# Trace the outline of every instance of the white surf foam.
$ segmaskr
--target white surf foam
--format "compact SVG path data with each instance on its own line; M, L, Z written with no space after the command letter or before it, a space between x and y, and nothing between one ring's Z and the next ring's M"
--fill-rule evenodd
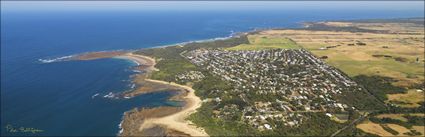
M121 136L123 132L124 128L123 130L122 125L124 119L125 111L122 116L120 124L118 125L119 129L118 137L119 136Z
M137 70L133 70L133 72L137 73L141 73L143 71Z
M114 98L116 96L111 92L107 93L109 94L102 96L105 98Z
M218 40L226 40L234 37L238 37L238 35L239 33L232 30L231 32L230 30L230 34L226 37L218 37L209 39L195 40L184 42L171 44L159 46L155 46L154 48L160 48L172 46L181 45L183 46L187 44L194 43L210 42Z
M51 63L56 62L69 60L70 58L74 57L74 55L70 55L68 56L64 56L56 58L50 59L51 58L45 59L38 59L39 62L44 63Z
M92 98L92 99L99 95L99 93L97 93L93 95Z

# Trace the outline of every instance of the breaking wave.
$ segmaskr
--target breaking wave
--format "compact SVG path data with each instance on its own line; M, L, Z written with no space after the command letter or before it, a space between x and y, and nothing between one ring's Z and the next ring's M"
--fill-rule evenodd
M194 40L183 42L171 44L166 45L156 46L153 48L160 48L172 46L181 45L183 46L187 44L194 43L210 42L218 40L225 40L230 39L235 37L239 37L239 35L243 33L239 32L236 32L232 30L228 36L224 37L218 37L209 39L195 40Z
M71 56L64 56L56 58L50 59L38 59L39 62L44 63L51 63L55 62L66 61L72 58L73 57L75 56L73 55L69 55Z

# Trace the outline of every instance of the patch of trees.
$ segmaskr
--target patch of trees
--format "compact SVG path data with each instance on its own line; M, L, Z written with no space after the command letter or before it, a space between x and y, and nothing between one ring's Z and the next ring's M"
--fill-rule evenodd
M373 30L360 28L353 26L332 26L320 23L307 23L308 25L308 27L303 29L309 30L313 30L328 31L337 31L354 32L360 32L377 33L388 33L388 31L384 30Z
M386 124L395 124L399 125L409 128L413 127L412 126L412 125L406 122L401 121L401 120L389 118L380 118L373 117L369 118L369 120L375 123Z
M356 45L361 46L366 46L367 44L363 42L357 42Z
M207 133L211 136L247 136L258 135L260 134L258 130L248 125L243 122L235 120L225 120L220 118L216 118L213 113L214 104L210 102L211 103L203 103L196 113L190 115L188 119L195 123L196 125L204 128Z
M220 105L229 104L234 104L238 106L238 110L239 108L240 110L244 108L246 106L248 106L248 104L242 100L242 99L238 97L234 97L234 98L223 100L220 104Z
M409 130L411 131L403 134L405 135L412 136L416 136L421 135L423 134L419 132L413 129L414 130Z
M363 91L349 92L344 92L341 94L336 95L337 99L343 103L348 104L353 106L357 109L362 110L383 110L387 107L384 104L371 95L366 92L368 91L362 90Z
M381 118L373 117L369 118L369 120L375 123L388 124L388 123L397 124L405 127L410 128L413 126L423 126L425 125L424 123L425 121L423 116L413 116L408 114L406 115L402 115L408 120L406 121L402 121L397 119L387 118Z
M359 84L363 85L369 92L383 102L383 101L387 100L387 98L386 94L390 94L405 93L406 91L406 89L404 88L395 86L391 84L391 82L395 82L395 80L391 78L387 77L378 76L374 75L375 76L358 75L360 76L356 76L352 79L354 80Z
M279 128L275 130L272 130L276 133L272 133L264 134L265 135L286 136L328 136L332 134L344 126L346 125L344 124L338 123L329 119L324 113L313 113L309 112L311 113L303 113L304 116L307 117L299 127L287 128ZM280 127L284 126L282 122L279 127Z
M399 57L394 57L395 62L396 61L403 62L408 62L408 59L407 58Z
M425 102L421 102L419 107L411 108L402 107L394 106L389 106L387 110L375 112L378 114L387 113L399 114L397 113L425 113Z
M197 92L195 92L197 96L201 97L203 99L208 98L212 98L219 97L223 96L224 92L229 90L232 89L232 86L228 83L222 80L218 77L210 74L208 72L204 72L202 73L206 76L201 81L197 82L193 85L193 89Z
M181 84L185 84L175 80L176 75L181 74L181 73L193 70L197 70L196 66L195 66L188 61L184 59L165 59L167 60L162 60L156 63L155 67L159 69L161 71L154 71L152 74L150 78L154 79L161 80L169 82L175 82Z
M394 135L396 135L399 133L395 134L396 133L392 131L392 129L386 126L382 126L384 124L396 124L408 128L412 130L409 131L411 132L404 133L405 135L414 136L421 135L421 133L413 129L411 129L413 127L411 126L423 126L424 124L424 117L414 116L406 115L402 117L404 117L408 119L408 121L406 122L396 119L388 118L379 118L373 117L369 118L369 120L375 123L380 123L382 127L387 131Z
M380 58L384 57L390 59L394 59L395 61L402 62L406 62L410 61L406 58L400 57L396 57L389 55L374 54L373 56L372 54L373 57Z
M404 118L408 119L408 123L414 125L420 126L424 126L425 125L425 121L424 117L419 116L405 115L402 117L406 117Z
M411 89L420 89L424 90L425 88L425 81L421 81L423 82L416 84L412 84L408 87Z
M388 106L388 108L384 110L375 111L370 114L370 116L375 116L381 114L401 114L418 113L425 113L425 102L421 102L419 107L411 108L402 107L396 106Z
M400 133L396 131L388 126L389 125L384 124L380 124L381 127L386 131L392 134L393 135L397 135Z

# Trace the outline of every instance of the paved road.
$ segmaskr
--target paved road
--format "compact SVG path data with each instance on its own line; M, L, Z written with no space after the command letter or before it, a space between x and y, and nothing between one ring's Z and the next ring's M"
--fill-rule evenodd
M333 137L337 135L342 131L348 128L348 127L355 126L356 123L360 121L364 120L364 118L365 118L369 115L367 114L363 115L360 116L360 117L349 124L341 129L340 129L331 135L331 137Z

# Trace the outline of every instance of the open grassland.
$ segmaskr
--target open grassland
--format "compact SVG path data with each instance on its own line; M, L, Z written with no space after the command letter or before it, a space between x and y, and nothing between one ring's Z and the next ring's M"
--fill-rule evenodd
M357 125L356 127L367 133L368 133L380 136L407 136L407 133L411 132L411 130L403 126L396 124L380 124L369 121L366 121L362 123ZM424 126L413 126L412 129L417 131L423 133L423 129L419 129Z
M407 133L411 131L405 127L401 126L397 124L387 124L387 126L393 130L398 132L399 134L397 135L401 136L405 136L405 133Z
M419 102L420 103L425 101L424 97L425 98L424 92L419 92L414 89L412 89L413 90L409 90L407 93L399 94L389 94L388 97L388 101L392 103L396 104L403 107L416 107L420 106Z
M390 133L394 135L403 136L407 136L407 135L411 136L424 135L423 133L423 129L419 128L421 127L423 128L424 124L424 114L422 113L412 113L406 114L381 114L374 116L370 117L367 121L365 121L357 126L357 128L359 128L369 133L379 135L384 135L376 132L382 130L378 127L374 126L374 125L378 124L385 130ZM365 129L367 127L370 129Z
M413 126L412 128L419 132L423 135L425 135L425 126Z
M249 44L243 44L233 47L227 48L227 50L254 50L273 49L299 49L300 47L293 41L287 38L276 37L272 36L254 35L250 35L248 36L249 42Z
M335 115L331 117L331 120L335 121L339 123L344 123L348 121L348 119L349 115L347 114L335 114Z
M407 118L403 117L404 116L407 114L382 114L375 116L378 118L389 118L399 120L405 122L409 121L408 120ZM424 117L425 115L425 114L421 113L411 113L408 115L415 116L419 116Z
M356 27L362 29L373 30L377 30L388 31L388 33L414 33L416 32L411 30L418 30L423 29L423 24L419 23L420 21L421 20L417 20L417 22L412 22L406 23L408 22L401 23L404 21L400 22L389 22L383 23L379 21L374 21L364 22L360 21L354 22L321 22L322 24L331 26L340 27L346 27L351 26Z
M310 51L318 57L325 57L328 63L342 70L350 76L362 75L378 75L393 78L400 81L393 83L400 86L406 86L420 83L424 81L424 33L423 29L416 29L405 33L400 34L394 33L376 33L360 32L326 31L304 30L271 30L259 32L258 36L267 37L273 36L283 38L281 39L288 38L296 42L297 44Z
M395 119L405 122L409 121L404 117L403 118L403 114L382 114L375 116L378 118L388 118Z
M356 127L358 128L365 132L381 136L394 136L394 135L388 132L379 124L378 124L368 121L365 122L360 124L359 123Z

